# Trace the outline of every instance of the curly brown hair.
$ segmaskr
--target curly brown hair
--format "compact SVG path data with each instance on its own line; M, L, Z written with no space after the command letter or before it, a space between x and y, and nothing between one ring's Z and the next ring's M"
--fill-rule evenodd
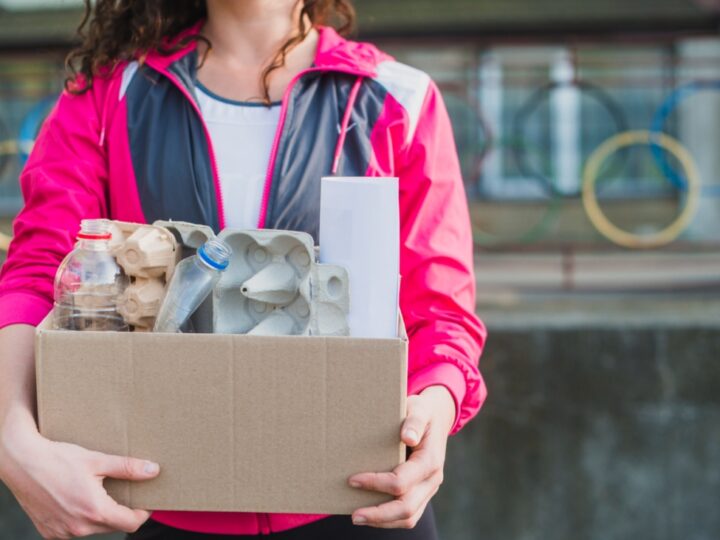
M65 60L68 74L65 84L66 90L77 94L86 92L92 87L94 78L104 73L111 73L121 61L140 60L153 49L164 55L170 55L185 47L193 41L203 41L211 48L210 42L201 35L191 35L175 39L185 30L206 17L207 13L205 0L95 0L85 0L85 14L78 28L81 44L70 52ZM288 38L263 72L261 78L265 103L270 104L269 87L269 76L275 70L283 66L290 50L304 40L314 24L329 24L335 27L341 35L346 35L352 31L355 23L355 12L350 0L296 0L303 3L300 19L299 32ZM306 20L310 21L311 25L306 25Z

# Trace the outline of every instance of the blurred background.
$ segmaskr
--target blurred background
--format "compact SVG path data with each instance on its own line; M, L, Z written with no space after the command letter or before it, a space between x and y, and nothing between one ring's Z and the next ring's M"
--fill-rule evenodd
M435 505L444 539L542 540L718 540L720 531L720 191L720 0L399 0L358 0L359 38L373 41L402 61L427 71L439 83L452 119L474 228L479 313L491 333L481 364L491 395L479 417L450 441L446 479ZM10 234L10 222L22 203L16 179L38 129L63 82L63 60L80 17L79 1L0 0L0 231ZM38 537L8 492L0 487L0 538L24 540Z

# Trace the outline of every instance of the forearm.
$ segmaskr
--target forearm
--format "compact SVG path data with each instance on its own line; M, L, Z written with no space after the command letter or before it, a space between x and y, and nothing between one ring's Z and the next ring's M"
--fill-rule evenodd
M35 425L35 379L34 356L34 342L35 328L29 325L11 325L0 329L0 464L6 460L2 459L12 443L21 442L16 440L20 433L32 433ZM29 429L16 429L24 427Z

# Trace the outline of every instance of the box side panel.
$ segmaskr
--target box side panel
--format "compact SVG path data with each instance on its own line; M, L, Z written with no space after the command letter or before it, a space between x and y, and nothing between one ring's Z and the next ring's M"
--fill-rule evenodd
M87 332L40 331L37 338L39 346L36 352L38 411L41 433L49 439L77 444L89 449L111 454L126 455L128 451L127 424L127 397L130 392L130 377L131 351L126 335L113 333ZM123 500L129 499L128 487L125 483L114 486L112 494Z
M347 477L359 471L391 471L404 457L404 447L399 440L399 432L405 409L405 344L399 340L296 338L278 340L238 337L235 342L235 408L236 508L250 511L347 514L361 506L376 504L389 500L389 496L355 490L347 485Z
M318 494L324 491L323 474L326 458L326 432L327 378L325 358L326 350L324 339L292 338L277 339L236 336L235 341L235 476L236 507L244 510L301 512L314 503Z
M327 357L328 371L327 458L324 471L326 488L319 497L323 507L334 513L348 514L362 506L377 505L392 498L386 495L354 489L347 486L347 478L357 472L389 472L405 459L405 447L400 440L400 428L405 415L406 386L405 345L402 341L382 342L371 340L331 340L329 344Z
M133 341L132 386L128 419L128 448L131 456L156 460L161 465L161 474L153 481L131 484L131 506L137 508L197 510L208 509L227 509L233 507L233 375L232 339L228 336L198 335L166 335L138 334Z

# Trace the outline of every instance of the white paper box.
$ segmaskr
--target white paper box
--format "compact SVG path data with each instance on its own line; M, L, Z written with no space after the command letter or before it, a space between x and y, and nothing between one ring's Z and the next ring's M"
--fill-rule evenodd
M397 336L399 273L399 207L397 178L362 177L322 177L320 220L320 259L322 263L344 266L348 270L350 286L350 304L349 317L350 335L355 337L390 338Z

